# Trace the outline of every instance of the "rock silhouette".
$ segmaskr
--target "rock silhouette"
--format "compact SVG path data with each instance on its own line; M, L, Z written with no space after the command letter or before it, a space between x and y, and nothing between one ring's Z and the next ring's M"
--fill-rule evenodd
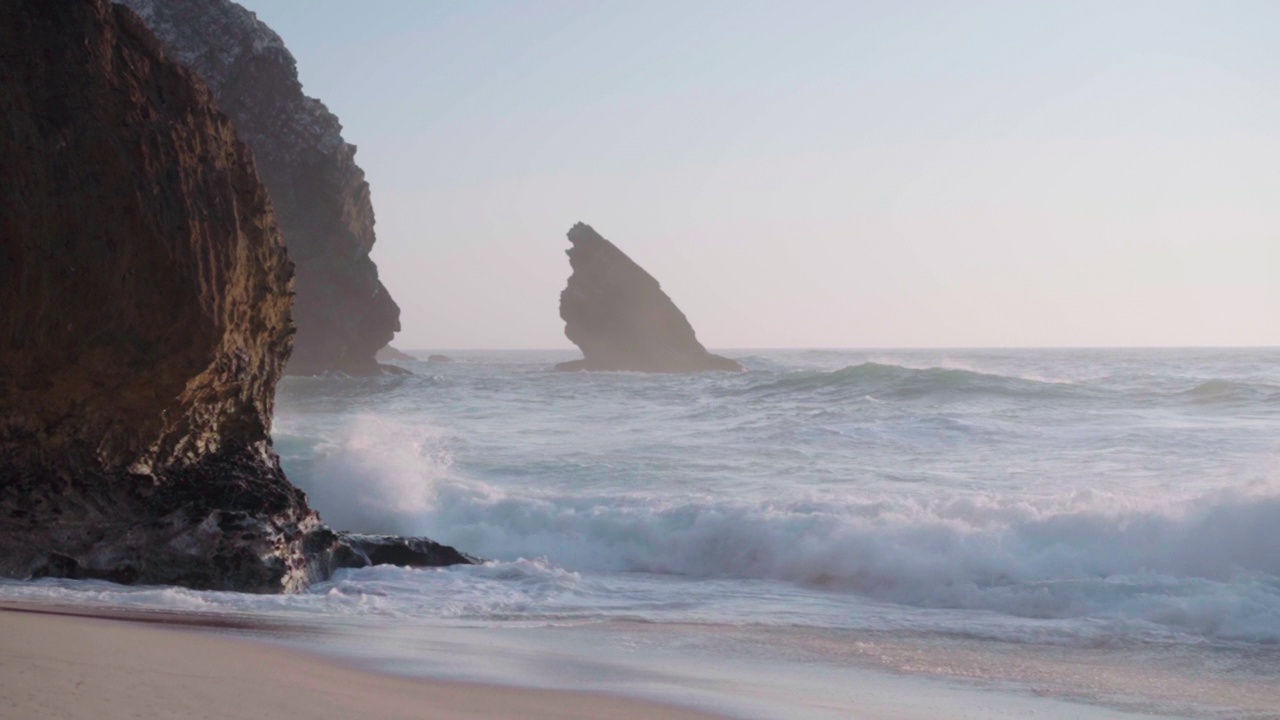
M354 162L355 147L343 141L339 120L320 101L303 94L294 59L279 36L245 8L229 0L121 0L139 14L161 42L169 56L199 74L256 158L259 172L270 193L278 223L296 268L296 298L293 313L297 328L293 354L284 371L289 374L312 375L335 371L355 375L379 373L375 353L389 342L400 328L398 307L378 278L377 268L368 255L375 241L373 205L364 173Z
M583 359L557 364L556 370L605 370L655 372L740 371L744 369L736 361L709 353L698 340L686 317L662 290L657 280L587 224L576 223L567 234L572 247L566 251L573 271L560 298L560 316L566 322L565 335L583 351Z

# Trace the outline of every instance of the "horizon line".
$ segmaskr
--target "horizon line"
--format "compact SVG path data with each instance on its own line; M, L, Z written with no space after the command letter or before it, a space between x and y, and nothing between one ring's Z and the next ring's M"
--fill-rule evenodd
M1280 343L1268 345L1033 345L1019 346L1015 345L1001 346L868 346L730 346L708 347L709 351L721 352L799 350L804 351L914 351L933 350L944 351L1050 350L1280 350ZM579 349L570 347L413 347L396 345L395 349L402 351L461 352L488 351L519 352L571 352Z

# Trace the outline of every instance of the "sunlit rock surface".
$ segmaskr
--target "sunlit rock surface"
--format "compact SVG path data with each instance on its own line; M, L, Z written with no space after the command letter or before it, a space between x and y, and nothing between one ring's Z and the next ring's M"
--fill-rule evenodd
M282 473L268 437L274 388L290 346L290 265L251 155L194 74L163 57L156 41L132 12L102 0L6 0L0 9L0 259L0 573L11 576L51 575L261 591L296 589L312 578L301 540L318 520Z
M566 324L565 335L583 351L584 359L558 364L557 370L614 370L652 372L741 371L743 367L733 360L709 353L697 339L693 329L684 315L662 290L657 280L589 226L578 222L567 234L572 247L567 252L572 270L566 289L560 295L560 315Z
M297 330L292 358L286 368L287 374L372 374L380 371L375 355L399 329L399 308L378 278L377 268L368 255L375 241L373 208L364 172L354 162L355 147L342 139L340 121L318 100L303 94L294 59L279 36L249 11L230 0L122 0L145 20L171 58L194 70L206 82L220 108L233 119L237 134L251 147L273 203L280 228L297 269L294 314Z

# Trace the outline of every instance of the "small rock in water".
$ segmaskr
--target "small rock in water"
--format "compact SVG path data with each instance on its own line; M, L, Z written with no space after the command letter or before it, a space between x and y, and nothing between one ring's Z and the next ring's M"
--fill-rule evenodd
M394 565L404 567L440 567L463 564L478 564L481 560L460 552L451 546L444 545L423 537L410 537L387 535L373 535L345 532L337 532L324 528L311 534L308 540L308 550L317 557L327 558L328 566L324 569L330 572L342 568L358 568L376 565Z

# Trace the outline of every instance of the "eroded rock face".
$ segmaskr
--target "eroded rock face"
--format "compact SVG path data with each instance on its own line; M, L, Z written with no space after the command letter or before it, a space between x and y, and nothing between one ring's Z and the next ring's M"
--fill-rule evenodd
M560 298L560 314L566 323L565 335L583 351L584 359L558 364L556 370L620 370L650 372L743 371L743 367L733 360L709 353L696 338L695 332L684 315L662 290L657 280L587 224L578 223L567 233L572 248L566 251L573 271Z
M316 577L303 541L319 523L302 494L285 479L269 440L274 388L291 345L290 288L292 270L252 157L199 80L188 70L164 59L156 41L132 12L102 0L4 0L0 12L0 326L0 574L19 577L51 575L256 591L296 590Z
M121 0L137 12L159 38L168 55L196 72L207 84L220 108L233 119L238 135L253 149L261 176L269 189L280 228L297 269L294 317L298 329L287 373L307 375L334 372L369 375L381 371L374 355L399 331L399 308L379 280L377 268L368 255L375 241L373 207L364 173L354 162L355 147L343 141L339 120L318 100L303 95L294 60L279 36L246 9L229 0Z
M380 361L400 361L405 362L412 361L416 361L417 357L388 345L378 351L375 358Z

